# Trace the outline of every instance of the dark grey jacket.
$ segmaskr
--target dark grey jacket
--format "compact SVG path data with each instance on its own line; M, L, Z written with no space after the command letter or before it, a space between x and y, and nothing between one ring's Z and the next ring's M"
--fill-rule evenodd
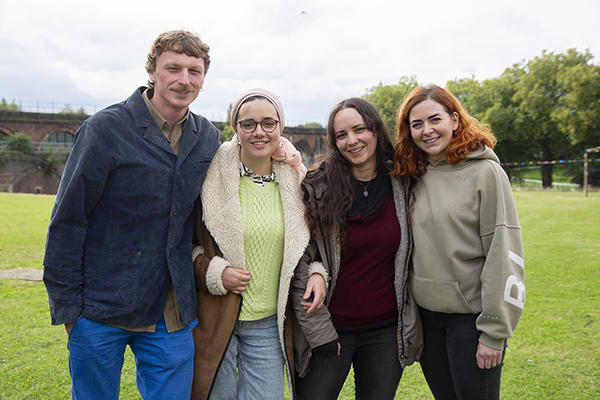
M205 118L191 113L182 133L180 152L177 156L153 120L141 94L145 88L138 88L127 100L98 112L86 120L78 130L73 148L64 170L48 230L44 263L44 280L48 292L52 324L74 322L81 316L97 321L129 327L147 326L156 323L163 312L169 286L172 281L183 322L187 324L196 318L196 302L192 260L193 208L204 180L210 162L220 143L217 129Z
M296 269L292 286L292 303L294 310L294 345L296 373L302 377L308 372L309 362L313 348L337 339L338 335L331 321L331 317L327 308L335 287L340 267L341 249L339 234L324 239L323 231L319 230L317 237L313 237L302 259ZM398 358L401 365L405 367L419 360L423 349L423 339L421 322L418 308L408 287L408 272L412 247L412 240L408 216L406 187L401 181L392 178L392 187L396 212L401 231L401 241L395 257L395 287L398 310ZM309 276L315 272L325 273L329 279L325 307L308 316L300 304ZM325 184L318 184L316 187L305 183L311 207L318 207L323 194L327 189Z

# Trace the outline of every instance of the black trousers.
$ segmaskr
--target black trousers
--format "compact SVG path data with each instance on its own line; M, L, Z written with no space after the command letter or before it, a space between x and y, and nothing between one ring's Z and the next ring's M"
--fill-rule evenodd
M355 393L355 400L393 400L403 371L398 360L397 341L397 324L385 327L356 332L340 333L341 355L323 356L317 353L312 356L309 365L309 371L304 378L296 377L296 399L301 400L333 400L337 399L352 365L354 369Z
M420 364L427 382L436 400L470 400L499 399L502 363L494 369L481 369L477 366L476 353L481 332L476 329L476 314L448 314L429 311L421 308L421 312L424 334L424 350Z

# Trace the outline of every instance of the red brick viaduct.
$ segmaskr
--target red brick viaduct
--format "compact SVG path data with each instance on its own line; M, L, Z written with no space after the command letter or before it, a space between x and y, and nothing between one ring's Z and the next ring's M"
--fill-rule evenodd
M83 114L38 113L2 110L0 114L0 141L18 133L26 134L36 146L36 150L40 150L50 137L57 133L75 136L78 128L87 116ZM12 155L0 163L0 190L31 193L44 193L51 194L56 193L59 181L56 177L48 176L41 171L39 166L35 167L26 155ZM301 152L306 165L311 163L315 154L319 153L324 145L325 132L323 128L313 128L291 127L285 126L284 134L296 147ZM225 122L213 122L218 129L222 130L225 126ZM61 172L64 165L60 165L59 171Z

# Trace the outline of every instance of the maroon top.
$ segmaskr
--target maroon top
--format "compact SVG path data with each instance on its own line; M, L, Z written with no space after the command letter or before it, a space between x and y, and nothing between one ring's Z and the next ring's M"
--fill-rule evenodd
M373 214L365 217L363 213L347 218L346 242L342 250L340 269L333 295L328 307L335 327L357 327L397 319L397 306L394 285L394 258L400 242L401 233L395 210L393 191L390 189L382 207Z

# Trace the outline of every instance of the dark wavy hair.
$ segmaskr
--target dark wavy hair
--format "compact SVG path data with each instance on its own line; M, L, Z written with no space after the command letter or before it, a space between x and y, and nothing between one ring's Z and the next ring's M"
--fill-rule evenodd
M392 161L394 149L385 124L375 107L365 100L358 98L350 98L340 102L334 107L329 116L326 132L326 151L317 164L309 170L302 186L308 224L313 235L318 234L317 226L319 222L325 234L329 235L333 226L337 225L341 229L341 233L345 232L346 222L346 215L352 204L354 192L352 185L352 167L350 162L345 158L337 147L334 120L337 113L344 109L353 108L360 114L368 130L372 131L377 138L376 155L377 170L389 174L393 166ZM307 186L318 187L323 185L326 189L319 202L323 207L318 207Z
M437 85L419 86L410 92L403 102L397 114L396 123L396 137L394 157L394 168L391 176L399 177L406 176L417 177L425 173L428 165L428 157L426 153L417 147L411 135L409 118L411 109L425 100L430 99L442 105L447 113L451 115L456 112L459 118L458 128L453 132L453 137L446 150L446 158L449 164L456 163L466 158L468 154L479 149L484 145L493 148L497 141L487 125L481 123L464 109L457 98L447 90Z

